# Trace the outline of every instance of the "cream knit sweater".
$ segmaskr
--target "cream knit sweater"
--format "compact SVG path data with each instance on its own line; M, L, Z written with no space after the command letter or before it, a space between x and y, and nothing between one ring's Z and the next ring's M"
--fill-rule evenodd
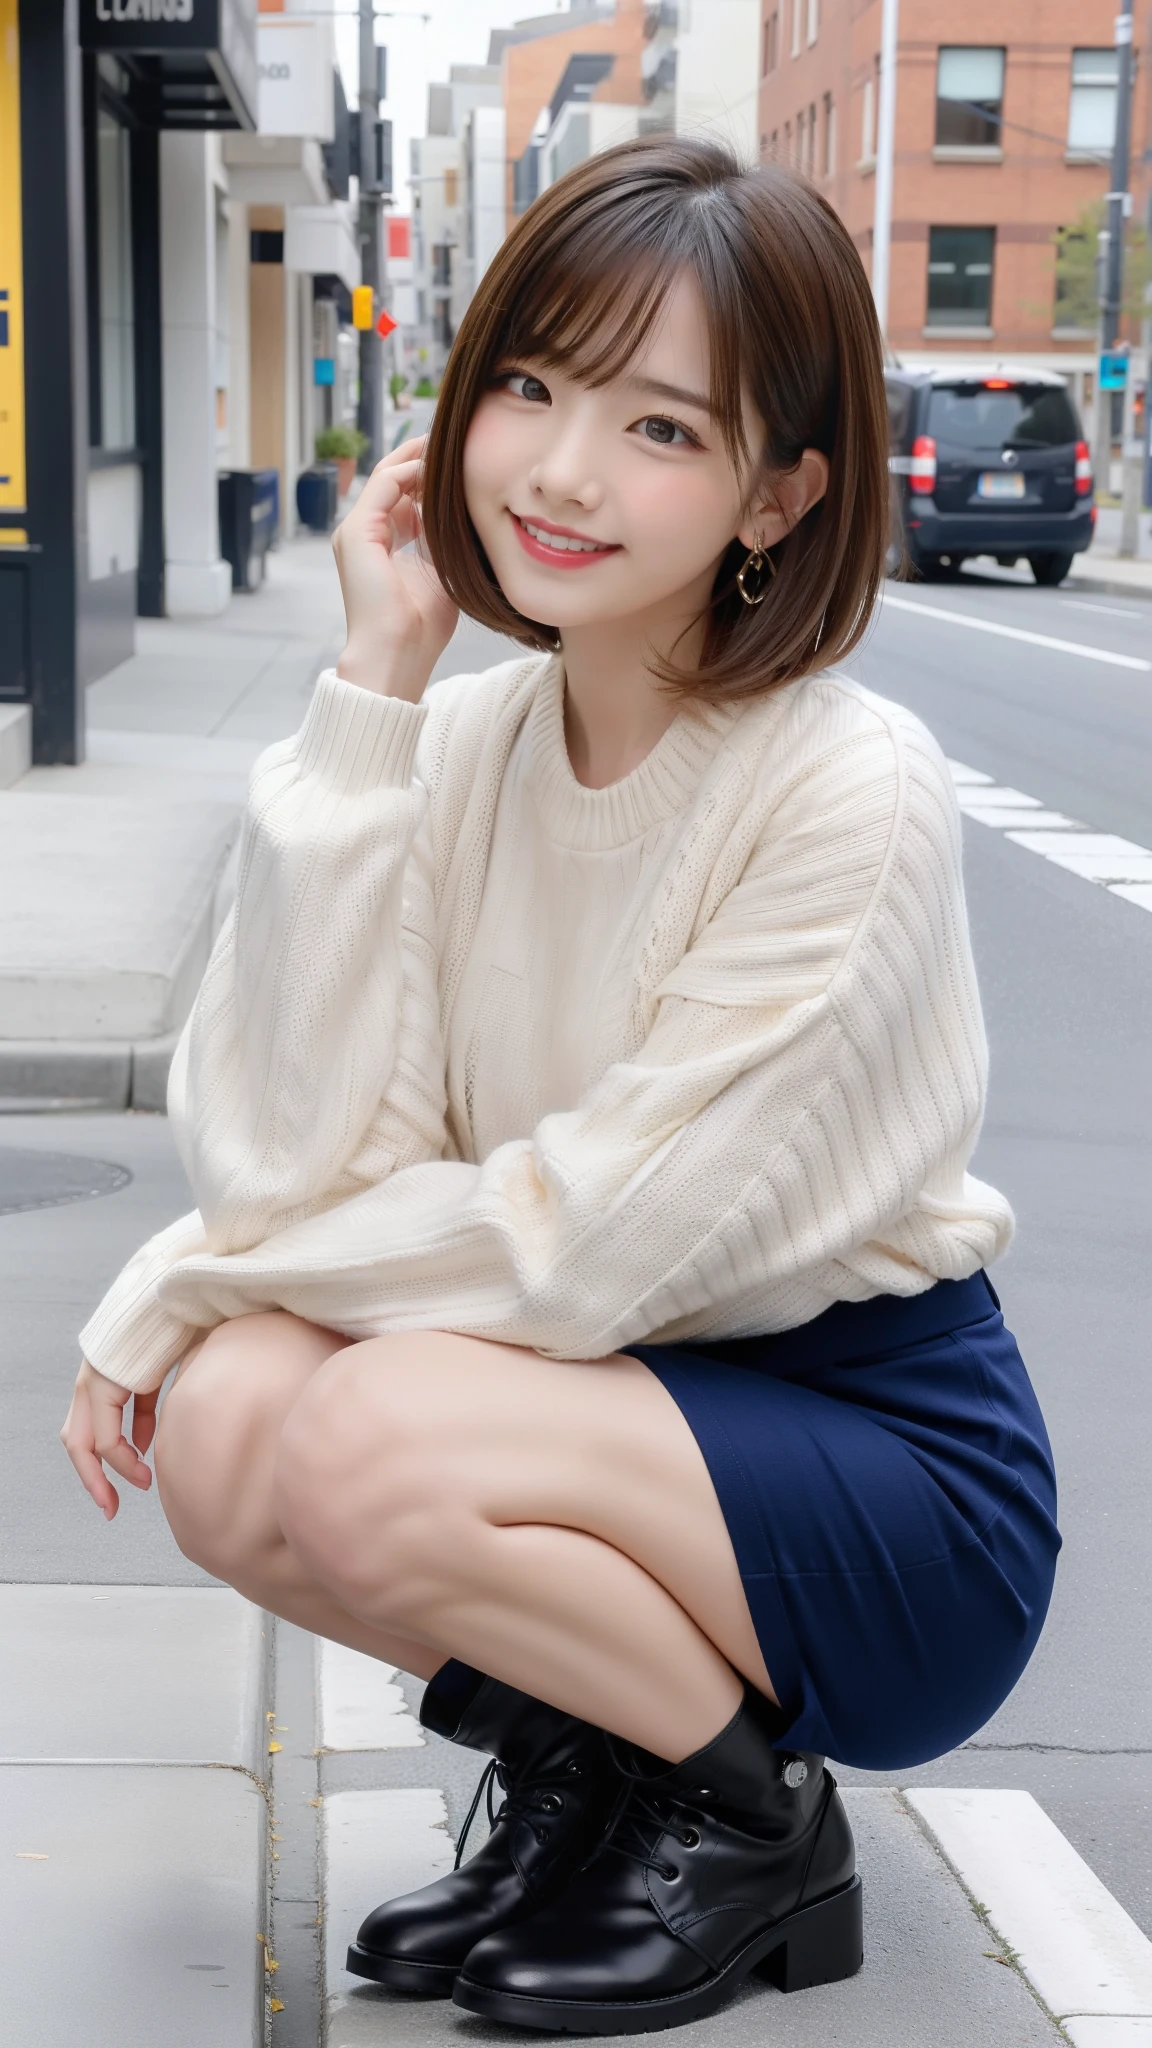
M355 1336L433 1327L510 1340L558 1357L599 1357L633 1341L770 1332L804 1323L836 1300L917 1292L994 1260L1012 1233L1005 1199L965 1172L982 1116L987 1058L964 913L958 812L941 752L912 715L829 673L748 704L684 711L637 771L603 791L577 784L564 751L562 665L537 656L438 685L419 707L322 675L300 734L268 750L253 772L235 910L220 936L173 1067L169 1111L199 1208L144 1245L81 1333L86 1357L122 1387L153 1389L200 1329L273 1305Z

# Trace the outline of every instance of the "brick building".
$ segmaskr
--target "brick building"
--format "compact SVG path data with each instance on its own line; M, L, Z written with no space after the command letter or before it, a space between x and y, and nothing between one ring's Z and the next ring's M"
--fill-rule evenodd
M547 109L574 60L608 59L599 78L587 78L585 95L590 104L637 108L643 104L642 55L645 37L645 0L625 0L585 6L574 0L569 10L519 21L512 29L492 31L488 61L501 64L508 174L507 201L508 226L535 194L535 180L527 175L543 109Z
M1091 328L1071 326L1056 296L1054 236L1107 191L1116 109L1115 0L970 0L961 23L945 0L905 0L899 27L888 339L905 363L982 356L1061 368L1082 404L1090 397L1096 338ZM760 61L760 152L799 165L831 200L870 264L873 230L882 0L763 0ZM1132 130L1132 176L1136 217L1146 219L1152 173L1152 5L1136 0L1136 74Z

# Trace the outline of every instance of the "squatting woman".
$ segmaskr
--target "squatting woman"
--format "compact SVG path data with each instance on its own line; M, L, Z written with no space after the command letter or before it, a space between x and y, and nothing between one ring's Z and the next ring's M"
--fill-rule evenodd
M986 1273L1012 1232L1006 1200L967 1172L983 1109L987 1058L965 919L957 810L941 752L915 719L838 671L868 624L884 562L888 501L881 349L865 274L842 224L814 191L778 168L744 172L720 145L657 139L608 150L548 189L508 235L459 329L426 448L410 442L380 464L336 538L348 640L295 736L264 754L251 782L235 911L221 934L173 1068L169 1108L198 1208L143 1246L89 1322L64 1442L96 1503L116 1513L111 1471L144 1488L161 1383L178 1367L159 1422L157 1472L165 1511L184 1553L281 1617L424 1677L426 1725L491 1754L506 1798L488 1844L453 1876L368 1915L349 1966L382 1984L437 1993L499 2021L607 2035L671 2025L711 2012L756 1968L788 1990L849 1975L861 1962L861 1902L849 1825L824 1757L882 1770L928 1760L976 1731L1020 1677L1045 1619L1058 1547L1050 1450L1032 1389ZM486 673L428 684L462 609L527 650Z

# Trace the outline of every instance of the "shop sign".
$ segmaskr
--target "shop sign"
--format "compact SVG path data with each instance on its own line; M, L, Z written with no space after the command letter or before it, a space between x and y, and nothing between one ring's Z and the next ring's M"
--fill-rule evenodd
M136 57L160 60L161 78L165 59L176 59L183 68L189 56L201 56L240 124L250 129L256 124L258 88L257 55L257 0L79 0L81 48L90 51L113 52L127 59ZM205 125L222 125L210 119Z
M22 220L18 14L18 0L0 0L0 512L23 511L26 499ZM24 541L24 531L10 527L0 529L0 545Z
M258 133L265 136L310 138L328 143L335 137L335 47L333 22L304 17L263 15L258 24L259 97L258 102Z
M1099 359L1099 389L1107 391L1122 391L1126 388L1128 373L1128 353L1126 349L1103 351Z

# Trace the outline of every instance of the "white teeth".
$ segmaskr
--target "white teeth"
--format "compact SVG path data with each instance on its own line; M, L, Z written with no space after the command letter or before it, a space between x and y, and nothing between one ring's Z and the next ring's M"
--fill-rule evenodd
M558 551L595 552L602 551L602 544L545 531L525 520L522 523L529 535L540 543Z

